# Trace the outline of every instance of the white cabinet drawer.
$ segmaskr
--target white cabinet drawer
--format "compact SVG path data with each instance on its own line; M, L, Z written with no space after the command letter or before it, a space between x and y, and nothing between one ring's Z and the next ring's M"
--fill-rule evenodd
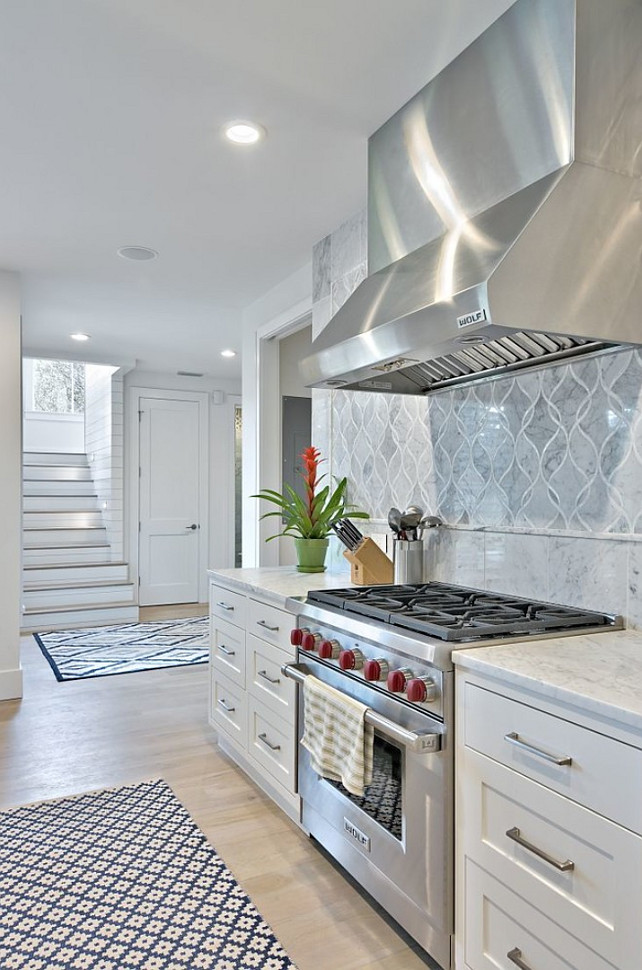
M211 633L210 655L212 663L219 671L240 687L245 687L246 652L245 647L245 633L240 629L217 618L212 618Z
M212 615L242 628L245 627L247 612L247 597L243 594L215 584L210 583L210 611Z
M639 915L642 911L642 838L474 751L466 750L462 762L466 828L463 838L463 851L526 900L579 940L589 941L592 948L616 967L634 967L642 949Z
M642 834L642 751L556 716L466 682L464 692L464 744L579 803L637 832ZM570 759L570 763L558 764L552 759Z
M289 612L250 598L248 602L248 615L247 632L259 637L287 651L290 657L294 656L296 650L290 643L290 632L296 625L296 617Z
M464 946L466 967L472 970L584 970L614 970L613 965L605 961L581 942L570 935L469 860L466 860L465 882L466 922ZM618 970L633 970L635 963L618 965Z
M211 707L211 723L216 728L221 728L235 743L243 748L247 748L247 700L245 691L233 684L218 672L216 668L212 668L210 701Z
M296 751L294 726L274 715L250 696L249 701L249 737L248 750L256 761L265 768L278 783L291 793L296 792Z
M293 659L282 650L248 633L247 642L247 681L249 690L256 700L270 708L276 715L285 719L294 727L296 715L296 684L281 673L281 665L289 662Z

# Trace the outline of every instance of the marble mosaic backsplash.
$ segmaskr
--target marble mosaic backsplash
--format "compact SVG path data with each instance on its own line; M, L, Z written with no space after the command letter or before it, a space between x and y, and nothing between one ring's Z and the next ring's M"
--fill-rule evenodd
M375 518L385 518L389 507L416 500L450 524L599 533L642 533L642 352L627 350L452 390L424 398L337 391L333 393L331 444L333 474L349 477L352 501L369 508Z

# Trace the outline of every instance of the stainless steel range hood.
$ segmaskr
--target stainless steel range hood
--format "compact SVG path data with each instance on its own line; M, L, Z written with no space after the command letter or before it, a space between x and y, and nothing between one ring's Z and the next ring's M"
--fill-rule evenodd
M520 0L371 137L369 144L368 276L313 343L312 354L301 365L307 385L418 394L509 371L642 342L642 0Z

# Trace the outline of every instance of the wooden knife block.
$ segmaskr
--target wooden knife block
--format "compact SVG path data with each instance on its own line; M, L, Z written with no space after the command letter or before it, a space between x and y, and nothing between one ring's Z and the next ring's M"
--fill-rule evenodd
M345 550L344 557L351 563L351 581L357 585L372 585L389 584L393 582L393 563L372 539L366 537L354 551Z

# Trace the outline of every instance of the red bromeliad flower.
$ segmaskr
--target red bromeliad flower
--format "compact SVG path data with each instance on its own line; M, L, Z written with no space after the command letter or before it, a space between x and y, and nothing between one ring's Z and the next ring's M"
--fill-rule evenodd
M299 456L302 462L302 477L305 489L305 497L301 496L288 482L284 483L283 493L272 489L264 489L253 497L273 504L276 508L263 514L260 518L276 517L280 520L282 527L271 539L281 535L289 535L299 539L323 539L328 537L341 519L349 515L355 518L369 518L368 514L347 503L345 497L347 486L347 477L338 480L334 489L329 485L321 485L325 475L319 475L319 466L322 461L320 450L310 445Z
M300 456L305 470L302 474L305 486L307 499L308 511L311 521L314 521L313 514L314 514L313 505L316 487L319 481L318 472L318 466L323 459L320 458L320 451L313 446L309 446L303 450Z

